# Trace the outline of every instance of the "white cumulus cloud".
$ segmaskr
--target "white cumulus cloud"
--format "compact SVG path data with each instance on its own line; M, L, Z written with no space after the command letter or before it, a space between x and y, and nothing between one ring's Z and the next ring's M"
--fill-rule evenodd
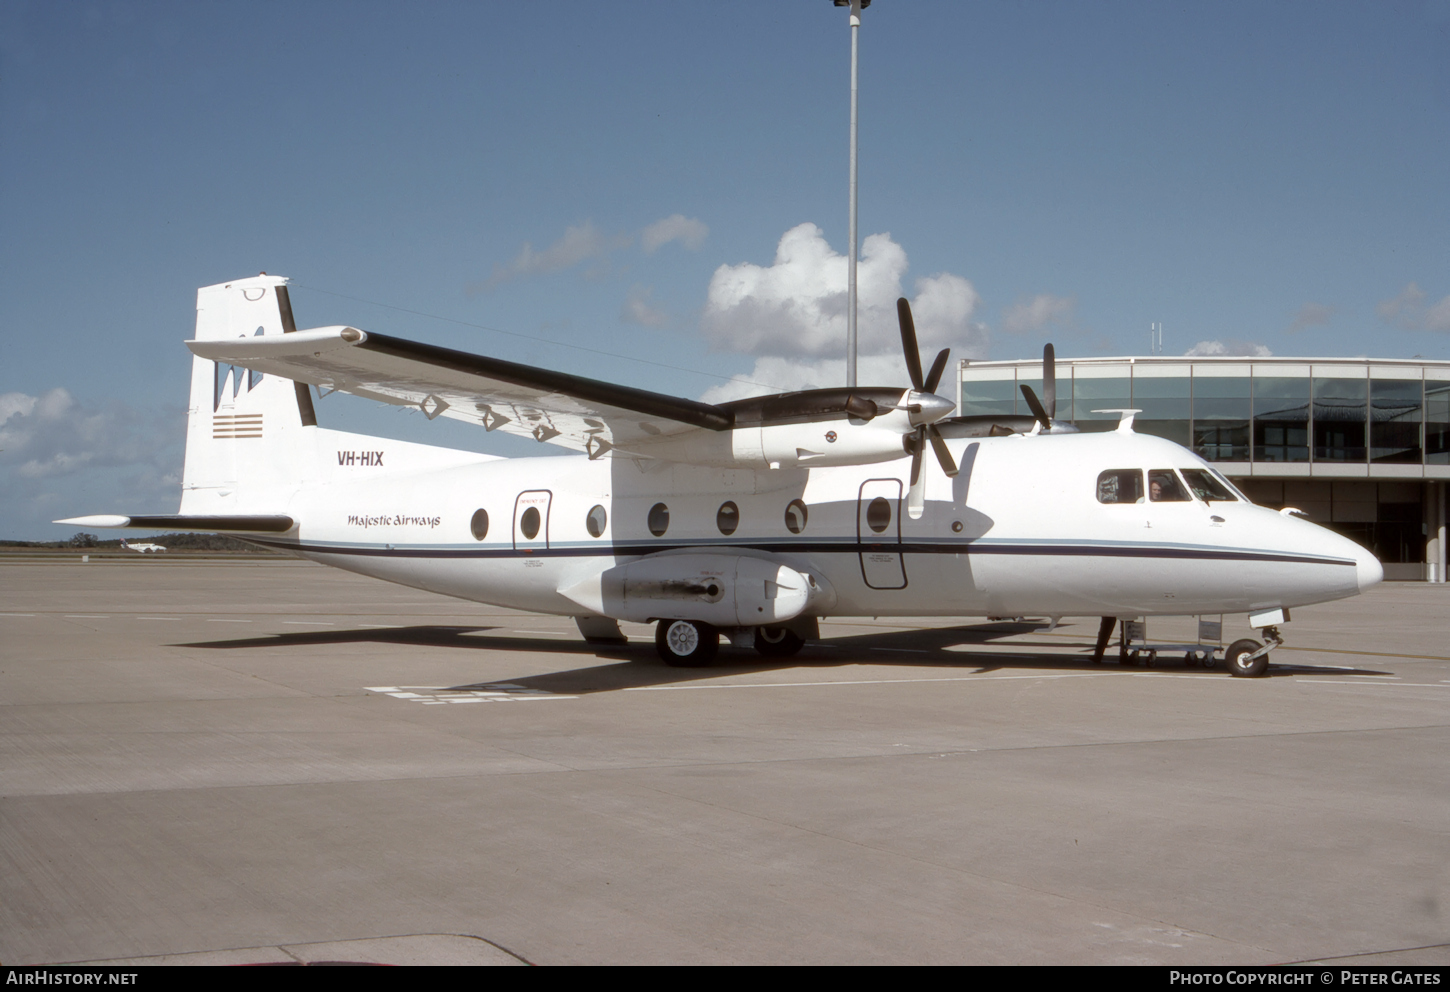
M1054 296L1050 294L1040 294L1027 301L1020 302L1004 311L1002 328L1009 333L1018 334L1036 333L1049 325L1065 325L1071 322L1076 302L1074 298Z
M641 244L644 251L648 254L673 241L678 241L687 249L693 251L701 247L708 233L708 227L698 219L689 218L677 213L645 227L641 233Z
M652 328L661 328L667 326L671 319L669 313L653 304L651 288L636 284L630 290L620 312L620 321Z
M1426 294L1412 281L1396 296L1377 305L1377 312L1385 322L1408 329L1439 331L1450 331L1450 294L1428 307L1425 304Z
M1185 352L1185 356L1198 357L1229 356L1262 357L1270 357L1272 353L1265 345L1233 339L1201 341Z
M543 250L535 250L531 243L525 243L519 253L507 264L496 267L493 273L481 286L470 286L470 290L490 289L517 278L553 273L574 267L587 260L604 259L610 252L628 246L632 239L627 235L607 235L588 221L580 225L568 227L563 236Z
M65 388L55 388L37 395L15 392L0 394L0 522L7 536L37 536L49 529L49 520L83 513L169 511L177 505L185 419L181 409L140 411L115 402L98 408L78 402Z
M713 349L757 355L753 371L705 394L710 402L773 391L844 385L847 311L847 258L830 247L818 226L806 222L784 233L771 266L748 263L721 266L712 277L700 327ZM858 264L858 381L864 385L909 385L902 353L895 302L902 294L908 263L905 251L885 233L866 237ZM914 281L913 316L926 368L940 347L951 347L955 358L982 356L986 347L986 328L971 319L980 299L969 281L959 275L943 273Z
M1288 333L1296 333L1313 326L1323 326L1329 323L1334 311L1332 306L1312 302L1308 302L1299 310L1288 329Z

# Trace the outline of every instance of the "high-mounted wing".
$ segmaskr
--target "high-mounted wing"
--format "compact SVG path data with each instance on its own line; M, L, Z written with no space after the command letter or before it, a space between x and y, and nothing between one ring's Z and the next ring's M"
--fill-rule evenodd
M597 457L614 448L628 452L638 442L698 432L728 431L735 423L730 411L708 404L340 326L270 336L186 342L195 355L318 386L324 392L336 390L400 406L418 407L430 420L441 415L571 448Z
M930 375L923 380L906 301L902 300L903 342L914 365L913 388L826 389L777 394L714 405L339 326L272 334L192 340L186 345L201 358L419 410L432 419L441 415L571 448L595 458L610 453L713 466L769 469L870 463L891 460L915 451L917 467L927 439L949 475L956 468L930 425L951 413L953 403L932 393L944 370L947 352L939 354Z

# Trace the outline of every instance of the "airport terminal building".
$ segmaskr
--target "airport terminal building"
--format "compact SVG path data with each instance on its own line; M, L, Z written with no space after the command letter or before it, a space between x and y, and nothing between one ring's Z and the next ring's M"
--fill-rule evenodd
M1255 502L1277 508L1294 505L1314 520L1369 547L1384 564L1386 579L1446 581L1446 485L1450 478L1450 361L1412 360L1153 356L1056 360L1057 419L1074 421L1082 431L1115 429L1120 415L1093 411L1136 407L1135 430L1173 440L1212 462ZM959 366L960 414L1030 414L1017 385L1026 384L1042 396L1042 362L1032 361L962 361Z

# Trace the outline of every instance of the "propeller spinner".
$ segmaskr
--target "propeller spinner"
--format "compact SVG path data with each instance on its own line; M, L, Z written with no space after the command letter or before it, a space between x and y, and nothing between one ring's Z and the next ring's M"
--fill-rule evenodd
M911 485L915 487L919 479L923 451L929 442L944 473L951 478L958 474L958 468L935 422L950 413L955 404L935 394L947 364L950 349L942 349L937 355L927 376L923 378L917 337L909 302L904 298L898 298L897 308L905 360L912 383L913 393L909 400L913 421L918 424L908 444L912 453Z

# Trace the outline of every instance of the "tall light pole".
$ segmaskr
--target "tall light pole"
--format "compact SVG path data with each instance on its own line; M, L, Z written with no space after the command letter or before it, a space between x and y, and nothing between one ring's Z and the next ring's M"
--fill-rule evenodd
M835 7L849 7L849 21L851 33L850 131L849 172L849 223L847 339L847 387L853 389L857 384L857 266L858 244L857 224L858 176L857 156L858 136L858 39L862 10L870 5L871 0L833 0Z

